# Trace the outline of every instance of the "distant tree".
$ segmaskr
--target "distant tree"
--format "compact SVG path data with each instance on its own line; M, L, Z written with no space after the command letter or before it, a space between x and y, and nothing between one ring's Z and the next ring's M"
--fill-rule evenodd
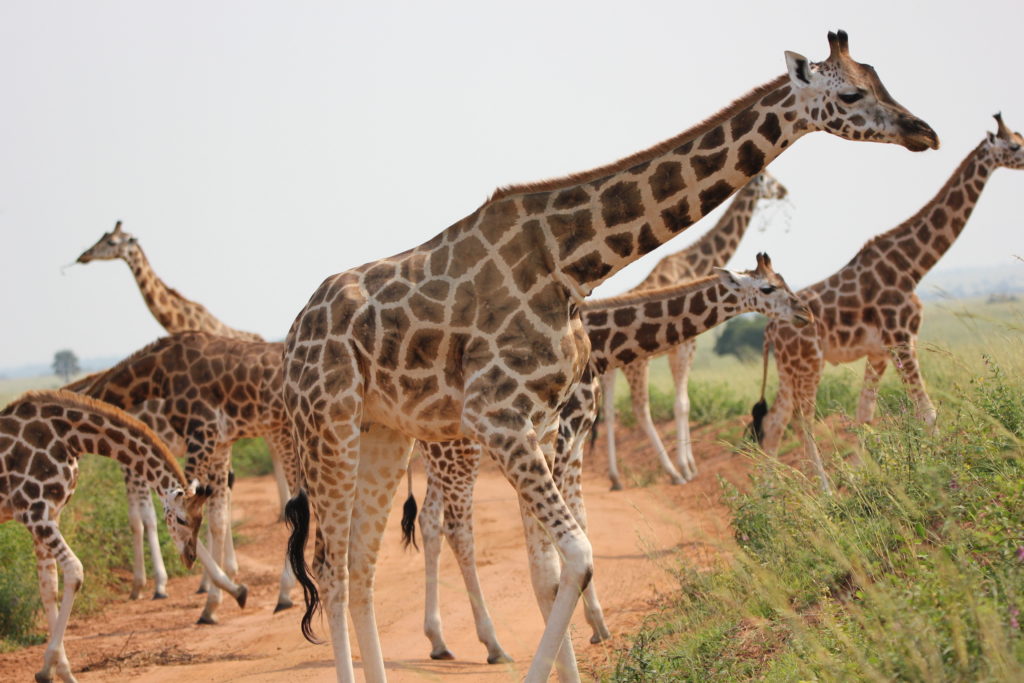
M716 341L714 348L715 353L719 355L734 355L742 361L749 361L761 356L764 337L764 330L767 324L767 318L761 315L751 316L744 315L733 319L725 325L721 334Z
M55 354L52 366L54 373L63 378L65 383L69 382L71 377L79 373L80 369L78 358L70 349L66 349L56 352Z

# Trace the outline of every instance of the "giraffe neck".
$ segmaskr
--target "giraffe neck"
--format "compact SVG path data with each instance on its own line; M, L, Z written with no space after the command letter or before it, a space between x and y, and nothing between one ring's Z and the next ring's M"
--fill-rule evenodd
M130 269L135 279L146 304L150 311L165 330L171 333L179 331L175 325L175 315L176 311L174 304L179 300L179 295L164 283L155 273L149 263L141 247L136 245L124 258Z
M989 177L996 166L991 152L983 142L968 154L933 199L908 220L896 227L872 239L850 263L854 265L870 262L870 269L878 269L881 264L886 264L897 273L909 276L916 285L950 247L963 230Z
M701 279L674 286L633 293L607 299L585 302L580 311L591 342L591 364L598 373L627 365L637 359L662 353L749 309L735 293L727 288L717 274Z
M185 487L184 476L168 450L153 432L141 422L119 410L90 398L67 392L61 392L60 402L65 410L64 416L70 427L64 438L66 446L75 454L92 453L110 457L134 472L142 475L153 489L161 493L172 489Z
M760 191L756 184L748 183L736 196L714 227L690 246L662 259L645 279L630 291L636 291L672 285L684 279L692 279L709 275L716 266L724 266L734 254L752 219L758 200Z
M518 239L542 243L549 262L542 264L577 297L586 296L593 288L635 260L663 244L721 204L808 130L787 76L756 89L707 122L618 163L577 176L499 191L480 212L478 226L486 236L490 230L507 236L509 226L519 223L522 235L508 240L491 239L500 248Z

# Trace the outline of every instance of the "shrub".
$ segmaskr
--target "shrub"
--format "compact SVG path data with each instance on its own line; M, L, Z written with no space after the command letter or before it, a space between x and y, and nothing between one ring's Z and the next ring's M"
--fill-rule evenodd
M725 324L713 347L717 355L734 355L742 361L753 360L761 356L767 318L760 315L741 315L731 320Z

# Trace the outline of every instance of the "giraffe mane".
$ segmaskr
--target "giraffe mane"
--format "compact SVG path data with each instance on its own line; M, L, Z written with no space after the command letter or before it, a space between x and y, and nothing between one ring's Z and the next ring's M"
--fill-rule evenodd
M964 168L970 163L974 161L975 153L984 143L984 139L972 152L964 157L956 168L949 176L944 184L932 198L913 215L896 226L869 239L847 265L854 263L863 253L874 246L879 242L889 239L912 226L930 213L935 204L945 197L947 192L958 179Z
M581 307L581 312L588 312L600 308L608 308L620 306L641 305L653 301L662 299L666 296L683 296L703 287L712 281L718 279L718 274L711 275L691 280L683 284L672 285L656 288L642 290L638 292L629 292L615 296L599 299L586 299Z
M734 116L739 112L753 104L765 95L789 81L788 74L784 74L758 87L728 105L717 113L677 135L612 163L562 177L521 184L514 184L496 189L484 205L515 195L549 191L585 183L617 173L655 157L696 138Z
M20 396L14 403L25 401L52 402L67 408L78 409L96 413L109 419L116 424L142 433L144 437L164 460L183 488L187 488L187 481L180 466L167 446L147 425L128 413L112 405L85 395L61 389L55 390L39 390L29 391Z

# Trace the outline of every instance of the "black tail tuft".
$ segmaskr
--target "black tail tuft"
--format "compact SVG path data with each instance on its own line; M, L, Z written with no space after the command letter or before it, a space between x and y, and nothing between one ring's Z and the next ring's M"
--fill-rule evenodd
M410 544L418 551L419 549L416 541L415 530L415 522L418 512L417 504L414 496L411 492L404 504L401 522L402 540L403 548L407 549Z
M747 432L758 444L762 443L764 435L763 428L763 421L768 412L768 405L766 399L762 399L753 405L751 413L752 420L747 428Z
M308 499L305 491L301 490L285 505L285 518L291 533L288 540L287 553L294 575L302 587L306 610L301 621L302 635L312 644L322 644L313 631L311 625L312 617L320 607L320 600L317 588L310 576L310 569L305 560L304 552L309 533L310 511Z
M599 430L598 426L603 416L599 411L591 425L590 437L588 447L588 452L592 454L599 436Z

